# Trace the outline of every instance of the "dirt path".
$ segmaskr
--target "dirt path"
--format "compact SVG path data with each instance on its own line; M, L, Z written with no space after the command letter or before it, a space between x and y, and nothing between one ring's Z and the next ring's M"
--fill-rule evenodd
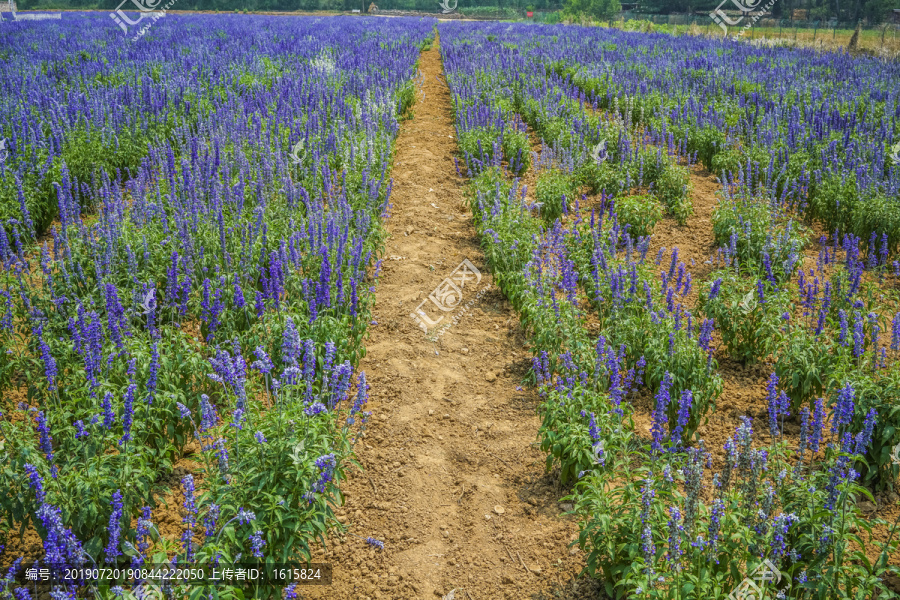
M394 166L390 234L377 293L376 320L362 365L371 386L371 420L367 434L357 448L364 471L352 473L344 486L347 502L337 513L354 535L384 541L383 552L369 547L358 536L334 537L315 558L334 565L334 583L328 588L303 588L304 598L429 598L449 595L461 599L577 597L582 581L573 581L585 562L582 553L567 546L577 535L576 522L562 513L552 478L544 475L544 454L534 445L539 424L534 393L517 389L531 362L515 312L491 281L463 195L464 181L457 176L453 158L456 147L448 89L443 81L438 44L421 56L425 97L416 104L414 118L401 124ZM458 309L442 314L426 297L467 258L481 274L466 281ZM410 315L426 299L422 309L431 320L445 314L442 324L470 309L435 341L429 340Z

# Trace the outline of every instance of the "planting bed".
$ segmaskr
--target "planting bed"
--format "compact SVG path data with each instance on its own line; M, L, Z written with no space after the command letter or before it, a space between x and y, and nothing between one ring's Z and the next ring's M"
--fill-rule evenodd
M0 179L0 340L0 489L0 598L114 596L153 592L176 598L722 598L748 590L766 598L897 598L899 499L895 487L900 421L900 196L900 71L896 62L801 50L759 48L737 42L588 28L402 19L179 15L159 21L139 41L125 41L100 17L73 14L56 23L16 23L0 32L0 84L12 100L0 114L7 150ZM306 564L329 564L330 585L309 586L293 577L251 585L78 579L37 588L23 577L35 560L57 568Z

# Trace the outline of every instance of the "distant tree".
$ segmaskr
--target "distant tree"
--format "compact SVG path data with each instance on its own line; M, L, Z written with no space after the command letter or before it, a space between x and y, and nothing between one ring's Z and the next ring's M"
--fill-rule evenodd
M653 14L666 14L687 12L689 8L687 2L683 0L641 0L640 4L641 12L645 12Z
M621 5L619 0L567 0L565 6L564 11L573 16L586 16L601 21L610 19L621 12Z
M900 3L896 0L869 0L868 2L864 2L861 8L861 16L866 18L871 22L880 23L885 21L891 9L900 8Z

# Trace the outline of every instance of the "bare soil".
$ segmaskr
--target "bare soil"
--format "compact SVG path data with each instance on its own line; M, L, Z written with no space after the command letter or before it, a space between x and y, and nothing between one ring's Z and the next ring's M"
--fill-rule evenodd
M438 43L420 57L426 101L415 105L413 118L403 123L397 139L389 232L371 336L361 368L367 372L372 392L370 424L357 449L364 470L351 474L343 487L347 500L337 513L352 535L335 535L313 559L334 564L334 583L326 588L303 587L304 598L426 598L452 595L458 599L517 598L576 598L591 592L594 584L576 578L584 565L583 553L569 545L577 536L577 524L557 501L564 493L544 471L545 456L536 446L536 394L519 386L530 365L525 338L513 309L496 288L488 271L463 194L464 180L457 176L453 156L457 150L448 89L443 79ZM465 258L480 271L481 281L462 288L462 306L475 299L467 314L440 335L429 338L410 315ZM384 551L369 547L363 539L371 536L384 542ZM429 300L421 309L434 320L440 312ZM462 307L445 314L444 322L463 311Z

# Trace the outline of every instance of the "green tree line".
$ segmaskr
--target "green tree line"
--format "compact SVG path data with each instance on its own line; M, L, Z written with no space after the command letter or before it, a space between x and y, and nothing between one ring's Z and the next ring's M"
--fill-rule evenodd
M172 10L192 10L230 12L283 11L348 11L354 9L367 9L372 0L176 0ZM468 8L487 8L548 11L562 8L562 0L459 0L458 8L462 13ZM46 8L61 9L107 9L114 10L122 0L16 0L20 10L30 10ZM389 10L412 10L439 13L441 9L439 0L374 0L380 9ZM155 6L158 0L127 0L122 10L139 10L135 2L146 2ZM167 0L159 1L159 6L166 4Z
M805 20L852 22L866 18L871 24L889 20L891 10L900 8L900 0L777 0L770 11L773 18L789 19L796 9L809 10ZM238 11L348 11L354 9L366 10L372 0L176 0L173 9L229 12ZM598 19L609 19L619 14L623 8L619 0L459 0L458 8L461 13L469 9L506 9L544 11L562 10L571 15L583 14ZM626 2L624 8L643 14L663 14L707 13L718 7L722 0L636 0L632 3ZM18 0L18 7L23 10L47 8L81 9L116 9L122 0ZM411 10L437 13L441 10L439 0L375 0L379 8L387 10ZM724 10L738 10L739 5L750 7L760 7L767 3L763 0L726 0ZM123 8L137 10L136 3L157 1L164 4L161 0L127 0Z
M809 10L807 20L818 20L822 21L833 20L844 22L866 19L872 22L882 22L888 19L891 9L900 9L900 1L896 0L776 0L771 10L772 17L782 19L789 19L796 9ZM638 0L638 12L650 14L662 14L708 12L719 6L722 0ZM722 10L739 10L738 5L749 7L762 7L768 3L763 0L728 0Z

